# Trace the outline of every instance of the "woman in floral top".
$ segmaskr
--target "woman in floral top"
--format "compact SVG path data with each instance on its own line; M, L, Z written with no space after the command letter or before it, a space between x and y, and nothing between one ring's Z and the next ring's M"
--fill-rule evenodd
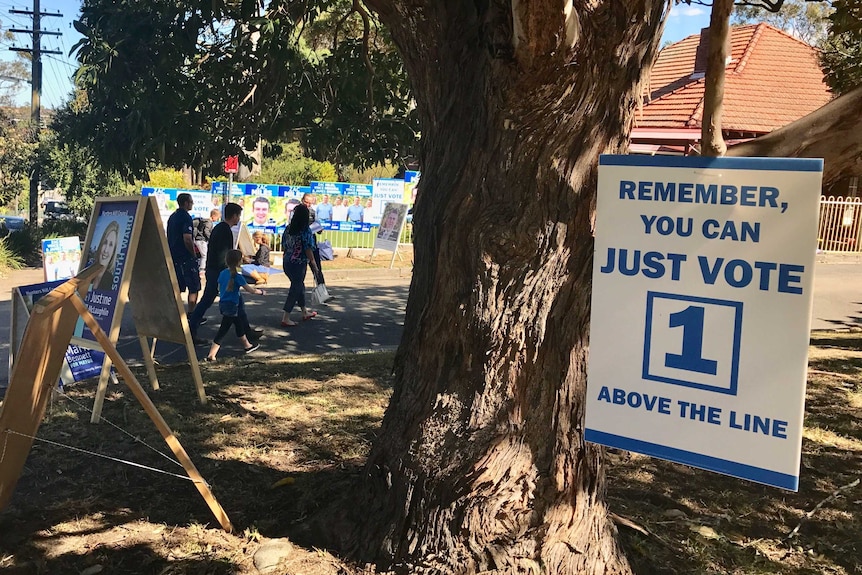
M307 320L316 316L317 312L309 312L306 306L305 288L304 281L309 264L316 277L320 274L314 259L312 250L314 239L309 228L310 216L308 208L300 203L293 211L289 226L285 231L282 241L283 257L283 268L290 281L290 288L283 309L282 327L291 327L298 324L290 319L290 313L297 304L302 309L302 319Z

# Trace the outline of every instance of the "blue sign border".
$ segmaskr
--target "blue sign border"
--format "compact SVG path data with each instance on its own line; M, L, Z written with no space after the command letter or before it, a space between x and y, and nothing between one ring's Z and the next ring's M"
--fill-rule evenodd
M684 450L586 428L585 433L585 440L590 442L644 454L668 461L680 463L715 472L793 491L798 491L799 475L791 475Z
M698 168L779 171L823 172L823 160L810 158L756 158L681 156L610 155L601 155L599 159L599 166L622 166L672 168Z

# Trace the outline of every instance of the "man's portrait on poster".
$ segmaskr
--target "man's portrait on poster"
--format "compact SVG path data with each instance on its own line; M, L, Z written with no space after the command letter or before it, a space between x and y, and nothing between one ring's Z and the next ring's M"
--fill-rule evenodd
M404 216L406 206L402 204L387 204L383 215L378 233L378 238L397 241L400 235L400 224Z

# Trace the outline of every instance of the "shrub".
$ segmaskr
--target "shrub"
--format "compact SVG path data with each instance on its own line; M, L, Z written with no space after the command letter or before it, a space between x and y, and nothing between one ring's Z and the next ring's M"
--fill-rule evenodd
M53 220L45 220L42 225L41 234L41 238L64 237L68 237L77 236L82 242L86 236L87 226L87 222L70 219L55 219Z
M14 270L21 269L22 265L21 258L16 255L7 245L7 238L0 238L0 277L3 277L7 275L9 271Z
M28 222L24 228L7 236L6 240L6 244L10 251L23 262L24 265L31 266L41 266L41 245L42 233L38 226Z

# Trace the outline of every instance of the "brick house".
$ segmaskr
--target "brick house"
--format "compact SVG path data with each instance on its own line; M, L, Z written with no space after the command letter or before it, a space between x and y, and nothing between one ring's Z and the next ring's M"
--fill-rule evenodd
M762 23L731 28L728 36L730 57L727 63L722 132L728 144L762 135L805 116L828 102L832 96L823 80L823 74L818 64L817 49L772 26ZM632 153L657 154L686 154L699 147L704 101L704 88L708 43L708 29L703 29L700 35L693 35L662 49L652 70L642 106L637 112L630 140Z

